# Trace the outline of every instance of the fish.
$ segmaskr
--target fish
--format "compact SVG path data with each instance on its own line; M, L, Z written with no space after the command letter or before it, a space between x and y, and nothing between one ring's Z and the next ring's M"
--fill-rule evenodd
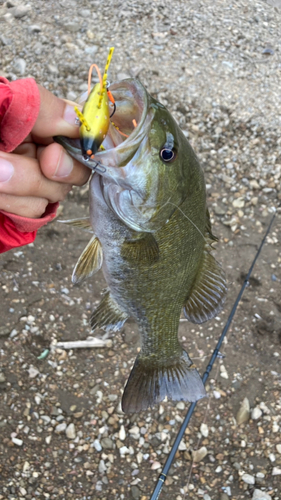
M206 203L206 191L203 170L196 155L184 134L166 107L152 97L138 80L132 78L113 83L109 88L115 100L116 110L103 143L103 150L98 150L93 159L84 160L77 141L61 137L55 139L74 157L92 169L93 173L90 183L90 217L66 222L93 232L90 242L82 253L74 269L72 279L74 283L79 283L102 269L107 286L105 294L91 316L92 332L99 328L115 331L120 330L128 318L133 318L137 324L141 340L141 348L125 386L122 401L122 410L126 413L134 413L146 410L165 400L194 402L206 396L205 387L195 365L180 343L178 337L178 328L182 309L185 316L191 323L200 324L216 316L224 305L227 289L225 273L211 253L213 243L218 240L212 233L210 217Z

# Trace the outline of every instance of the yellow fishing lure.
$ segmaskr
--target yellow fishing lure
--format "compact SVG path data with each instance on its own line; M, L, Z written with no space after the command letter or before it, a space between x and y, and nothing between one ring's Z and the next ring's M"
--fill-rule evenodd
M108 68L115 48L111 46L108 56L103 76L102 78L99 69L95 64L91 65L89 72L88 87L88 96L81 113L76 106L75 111L80 121L80 141L82 153L85 160L88 160L93 157L100 147L108 131L110 120L109 100L115 105L113 97L109 91L107 91L107 78ZM95 67L98 73L100 81L90 90L91 80L91 75L93 67Z

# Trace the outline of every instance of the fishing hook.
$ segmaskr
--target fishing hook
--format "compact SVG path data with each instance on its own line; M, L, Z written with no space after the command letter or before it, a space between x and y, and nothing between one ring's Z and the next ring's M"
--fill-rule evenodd
M92 159L91 163L88 163L86 166L91 169L91 170L100 174L104 174L106 171L106 167L103 165L98 161L93 161ZM88 156L83 156L83 161L85 162L89 162L90 159Z

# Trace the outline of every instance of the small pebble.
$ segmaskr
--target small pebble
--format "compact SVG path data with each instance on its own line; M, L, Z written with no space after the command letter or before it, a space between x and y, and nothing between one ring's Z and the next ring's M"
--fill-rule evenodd
M112 440L113 439L111 439L107 437L102 439L101 440L101 444L102 448L107 449L112 449L114 448L114 444Z
M187 450L187 448L185 443L182 439L181 441L178 448L180 450L178 451L183 451Z
M123 425L121 425L119 432L119 438L121 441L125 440L126 436L126 434L125 429Z
M252 500L272 500L272 497L270 495L263 491L259 489L255 489L252 498Z
M208 453L207 448L204 446L197 450L193 450L192 453L192 457L194 462L198 462L204 459Z
M228 374L225 367L223 366L225 365L220 365L220 376L225 379L228 379Z
M248 421L250 417L250 404L248 398L244 398L244 400L243 400L236 416L236 421L238 425L240 425Z
M67 427L65 431L66 435L68 439L75 439L76 435L75 427L73 423L70 423Z
M262 415L262 410L260 408L256 407L252 410L251 415L252 420L258 420Z
M229 500L229 499L228 495L224 492L220 495L220 500Z
M99 472L102 474L106 472L107 468L106 468L104 460L100 460L98 468Z
M29 470L30 466L30 463L26 461L25 460L23 467L23 472L27 472L25 471Z
M140 500L142 496L143 496L141 491L138 487L134 485L134 486L131 487L131 493L133 500Z
M23 441L21 439L14 437L12 437L12 441L15 445L20 446L24 445L23 444Z
M213 393L213 394L215 398L216 399L220 399L221 397L221 395L219 391L214 390Z
M207 437L208 437L209 434L209 430L207 425L208 424L202 423L200 427L200 431L202 435L202 436Z
M55 433L58 434L65 432L66 428L67 428L67 424L65 423L60 423L62 424L58 424L55 429Z
M184 402L180 401L181 402L177 403L176 408L180 410L184 410L185 408L185 406Z
M40 373L38 369L37 369L32 366L30 366L28 370L29 376L29 378L32 378L30 379L34 378Z
M274 467L272 471L272 475L274 476L277 475L281 475L281 467Z
M161 468L161 464L158 462L156 461L152 463L151 468L152 470L156 470L160 468Z
M93 444L95 449L99 452L102 451L102 447L99 440L97 439L96 439Z
M13 15L16 19L20 19L27 15L31 10L31 6L28 4L24 5L19 5L10 9L9 8L9 13Z
M233 207L238 208L243 208L245 206L245 202L243 198L239 198L235 199L232 203Z
M25 73L26 63L24 59L20 58L19 59L15 59L14 64L14 69L17 74L23 76Z
M121 456L124 455L129 454L130 452L128 448L126 447L128 446L124 446L120 448L119 451Z
M255 484L255 477L247 473L242 475L242 479L246 484L253 485Z
M79 23L70 21L71 22L65 22L63 25L64 28L68 31L72 33L75 33L79 31L80 29Z
M28 31L30 34L35 33L39 33L41 31L41 27L38 25L29 25L28 27Z

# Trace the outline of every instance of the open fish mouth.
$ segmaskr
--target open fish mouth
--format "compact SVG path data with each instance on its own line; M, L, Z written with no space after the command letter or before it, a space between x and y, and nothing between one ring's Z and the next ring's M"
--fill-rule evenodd
M126 165L134 155L147 133L154 115L153 108L149 108L149 96L145 89L139 81L134 79L128 79L112 84L109 89L115 100L116 110L110 121L109 128L99 151L95 154L93 159L85 159L82 154L79 139L70 139L66 137L60 136L54 138L56 142L60 143L75 159L84 164L94 171L103 174L108 167L121 167ZM87 99L87 95L83 94L79 100L80 104L83 104L83 99Z

